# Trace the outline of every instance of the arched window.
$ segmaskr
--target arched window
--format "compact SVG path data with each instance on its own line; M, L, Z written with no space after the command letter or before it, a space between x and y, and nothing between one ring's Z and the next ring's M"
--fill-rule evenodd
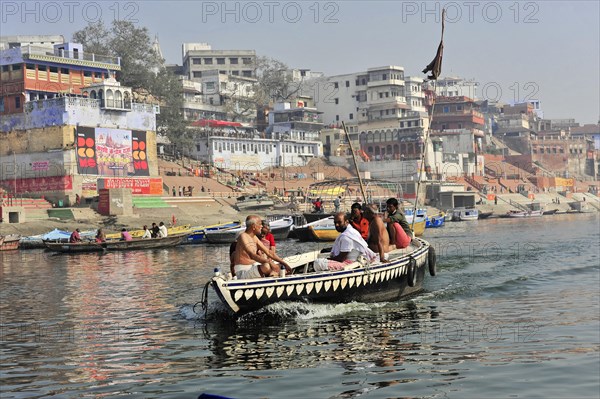
M106 106L109 107L114 107L114 94L112 90L108 89L106 92Z
M123 108L122 94L121 91L117 90L116 92L115 90L115 107L118 108Z
M373 147L371 146L369 146L367 150L367 151L369 154L373 154Z
M90 98L95 99L97 98L97 94L95 90L92 90L90 93Z

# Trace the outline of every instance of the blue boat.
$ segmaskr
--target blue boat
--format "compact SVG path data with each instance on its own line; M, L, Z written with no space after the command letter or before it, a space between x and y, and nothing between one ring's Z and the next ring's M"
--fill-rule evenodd
M187 239L182 244L196 244L205 243L206 241L205 235L206 231L213 231L228 230L241 227L241 224L239 221L232 222L200 227L192 227L192 233L188 235Z
M434 228L441 227L444 225L445 219L445 215L442 214L440 215L429 217L427 217L426 222L426 228Z

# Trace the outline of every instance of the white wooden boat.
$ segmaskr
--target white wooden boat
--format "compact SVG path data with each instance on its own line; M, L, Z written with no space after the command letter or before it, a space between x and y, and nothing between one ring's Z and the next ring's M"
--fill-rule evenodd
M236 235L240 232L245 230L245 225L237 228L222 230L211 230L205 231L204 237L208 243L219 244L229 244L235 241ZM284 217L270 222L270 226L271 232L274 236L275 240L281 240L286 239L293 224L293 220L292 217Z
M274 201L266 195L248 195L246 196L242 196L237 198L236 207L241 211L253 209L257 209L268 208L274 206Z
M467 221L478 220L479 216L479 213L477 209L473 208L455 208L452 213L452 221Z
M506 215L510 218L516 218L535 217L539 217L543 215L543 211L541 210L532 210L528 211L509 211Z
M416 237L408 248L391 251L390 262L369 264L363 257L339 271L314 272L313 264L318 257L329 255L314 251L292 256L285 259L294 272L284 277L271 277L255 279L231 279L230 274L222 275L219 269L215 269L215 274L205 287L205 291L210 284L222 302L235 314L243 314L259 309L272 303L284 301L295 301L321 303L333 303L391 301L412 295L421 291L427 269L432 276L436 274L436 259L435 252L428 242ZM207 298L206 291L202 297ZM229 270L228 266L223 268Z

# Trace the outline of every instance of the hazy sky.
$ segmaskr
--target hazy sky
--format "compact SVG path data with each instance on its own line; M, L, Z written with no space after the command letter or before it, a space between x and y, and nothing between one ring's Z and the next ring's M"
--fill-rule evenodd
M596 123L600 118L600 16L599 1L463 1L433 2L411 1L257 1L253 2L189 1L79 1L29 2L0 0L0 27L2 35L61 34L69 40L73 32L101 18L107 23L115 18L130 20L148 28L152 36L158 34L162 50L167 62L181 64L181 44L185 42L207 42L215 49L255 49L258 54L278 59L295 68L306 68L332 75L356 72L383 65L403 65L406 75L425 76L420 72L434 57L440 37L439 9L447 7L443 76L458 76L479 82L478 97L501 100L507 102L532 98L539 99L546 118L575 118L578 123Z

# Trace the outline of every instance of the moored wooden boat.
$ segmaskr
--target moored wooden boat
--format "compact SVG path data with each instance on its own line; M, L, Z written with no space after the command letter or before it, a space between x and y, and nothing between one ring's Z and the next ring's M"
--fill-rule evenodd
M477 209L471 208L457 208L453 210L452 219L454 221L467 221L478 220L479 216L479 213Z
M333 216L329 216L328 218L316 220L317 221L310 222L301 226L295 227L293 231L294 235L293 238L295 238L302 242L313 241L315 238L310 228L311 226L328 225L334 226L333 223Z
M266 195L251 195L247 196L242 196L237 198L236 207L241 211L253 209L260 209L267 208L271 207L275 205L274 201Z
M478 219L486 219L493 215L493 211L488 211L490 212L479 212Z
M239 228L241 224L239 221L218 224L199 227L201 226L190 228L191 232L187 237L184 244L196 244L203 243L207 242L205 235L206 231L218 231Z
M415 238L408 248L392 251L390 255L390 262L369 264L362 256L343 270L337 271L315 272L313 266L316 258L326 255L315 251L289 257L286 261L294 271L291 275L256 279L228 279L227 275L222 275L217 269L210 283L222 302L235 314L243 314L259 309L272 303L286 301L297 301L317 303L345 303L353 301L363 302L392 301L421 292L424 279L427 269L431 275L435 275L436 262L435 253L427 241Z
M542 212L542 213L544 216L547 215L553 215L557 213L558 211L558 209L554 209L550 210L547 210Z
M183 225L179 226L175 226L167 228L168 235L172 235L189 234L192 232L190 225ZM140 238L144 235L144 230L133 230L129 231L130 235L134 238ZM121 238L121 232L115 233L106 234L106 240L116 239L117 240Z
M17 234L12 234L10 235L0 235L0 251L2 251L15 250L19 248L19 243L21 236Z
M534 210L530 211L509 211L506 215L510 218L516 218L535 217L539 217L543 215L543 212L540 210Z
M234 241L238 233L245 230L245 226L239 226L241 227L225 230L205 231L206 242L216 244L229 244ZM276 240L282 240L286 239L293 224L293 219L290 217L285 217L271 222L270 223L271 232Z
M163 238L142 239L138 238L128 241L110 240L100 243L95 242L63 243L45 243L47 249L51 251L65 253L99 252L106 251L142 250L145 249L157 249L175 246L181 244L186 238L188 234L181 234L179 235L174 235Z
M445 223L445 218L443 214L441 215L429 217L426 218L426 228L435 228L442 227Z

